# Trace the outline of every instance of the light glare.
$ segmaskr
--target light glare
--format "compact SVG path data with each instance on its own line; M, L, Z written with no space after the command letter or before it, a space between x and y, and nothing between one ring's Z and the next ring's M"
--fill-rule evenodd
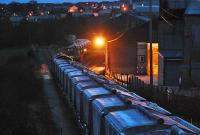
M105 39L102 37L97 37L96 39L95 37L95 42L94 42L96 46L101 46L105 45Z

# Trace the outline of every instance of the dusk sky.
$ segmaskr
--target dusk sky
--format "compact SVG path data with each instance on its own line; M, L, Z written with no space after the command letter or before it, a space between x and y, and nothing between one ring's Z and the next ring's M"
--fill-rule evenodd
M105 1L117 1L115 0L37 0L38 3L58 3L69 2L73 3L86 1L90 2L88 1L94 1L98 2ZM0 3L9 3L15 1L15 2L26 3L30 1L31 0L0 0Z

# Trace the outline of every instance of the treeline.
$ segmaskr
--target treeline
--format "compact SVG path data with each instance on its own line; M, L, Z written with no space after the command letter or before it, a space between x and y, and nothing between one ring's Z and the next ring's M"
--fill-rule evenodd
M83 18L78 18L70 17L70 16L65 19L44 21L37 23L33 23L26 21L25 20L18 25L16 26L12 25L9 21L0 22L0 42L1 48L10 47L23 47L29 45L27 44L36 43L46 45L53 43L55 43L59 41L64 40L64 36L70 34L81 35L79 34L84 33L86 27L83 27L88 24L87 19Z
M36 68L38 64L33 53L31 49L27 48L19 49L4 49L0 50L0 55L2 59L0 66L0 115L0 135L50 135L57 134L57 130L52 120L51 115L48 104L46 102L45 96L42 90L43 85L40 78L36 74L39 69L40 68Z

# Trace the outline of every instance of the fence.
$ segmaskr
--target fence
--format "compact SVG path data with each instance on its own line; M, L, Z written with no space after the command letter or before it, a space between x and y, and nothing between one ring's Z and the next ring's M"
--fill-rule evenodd
M196 122L192 124L200 125L200 101L200 97L190 97L176 94L176 92L172 89L162 86L151 86L148 84L146 84L141 80L137 77L131 74L120 74L109 71L107 71L107 74L112 80L126 88L130 91L134 92L142 96L148 100L156 103L165 108L178 115L179 115L192 122Z
M157 95L161 90L163 94L165 89L166 90L166 88L165 87L161 87L153 86L153 87L148 84L145 83L136 76L132 74L120 74L109 71L108 73L107 71L107 75L114 81L126 88L130 91L134 91L134 92L143 96L149 100L154 100L152 101L156 100L157 96ZM169 93L172 92L168 90L168 91L164 94L169 96ZM167 98L169 99L171 98Z

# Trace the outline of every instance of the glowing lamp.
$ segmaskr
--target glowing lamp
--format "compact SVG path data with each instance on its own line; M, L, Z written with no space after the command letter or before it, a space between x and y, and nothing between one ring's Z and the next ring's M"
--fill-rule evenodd
M85 48L84 47L83 52L87 52L87 49Z
M30 11L28 14L28 16L33 16L33 11Z
M41 12L40 15L43 16L44 16L44 12Z
M121 6L121 10L124 12L128 11L128 5L122 4Z
M82 9L79 10L81 13L85 11Z
M100 47L104 46L106 42L105 39L106 38L100 37L96 37L94 40L94 44L99 47Z
M94 12L93 15L94 17L98 17L100 15L96 12Z
M73 13L77 12L78 8L79 7L73 6L71 7L70 7L68 11L69 13Z
M123 11L127 11L127 7L125 7L124 6Z

